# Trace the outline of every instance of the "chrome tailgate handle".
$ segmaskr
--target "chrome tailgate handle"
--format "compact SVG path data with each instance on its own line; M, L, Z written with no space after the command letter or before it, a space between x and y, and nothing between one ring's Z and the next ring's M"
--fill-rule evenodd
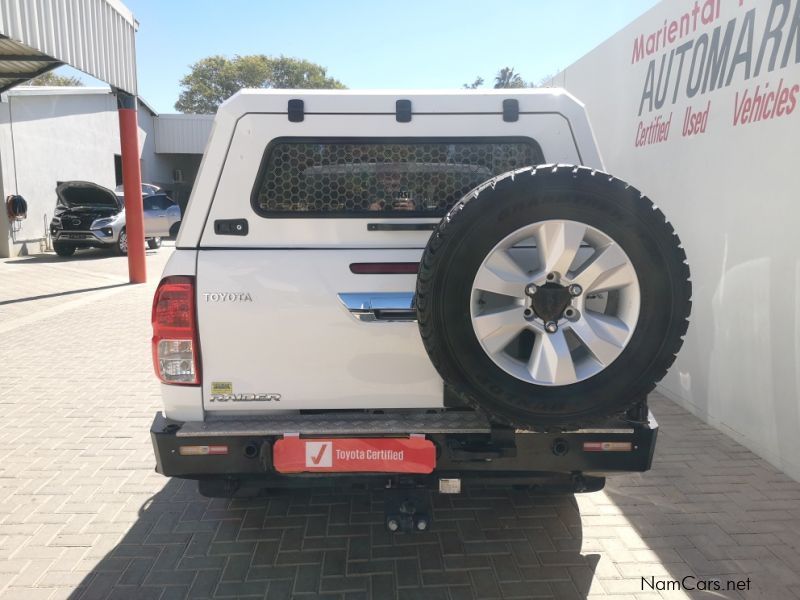
M414 307L414 292L360 292L358 293L339 293L338 298L353 317L363 322L379 322L416 321L416 311Z

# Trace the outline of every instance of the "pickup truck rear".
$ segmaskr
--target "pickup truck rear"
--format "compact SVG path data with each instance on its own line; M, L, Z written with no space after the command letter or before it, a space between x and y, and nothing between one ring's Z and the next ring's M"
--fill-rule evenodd
M390 488L431 488L450 494L475 481L589 492L601 488L606 474L650 468L658 427L647 406L647 396L672 363L688 326L691 288L684 250L662 212L634 187L605 173L583 105L561 89L433 92L268 90L242 90L220 107L176 244L153 303L153 358L165 405L150 429L160 474L199 480L201 492L212 497L251 494L271 487L325 485L348 479L377 479ZM386 512L400 529L416 524L401 501Z

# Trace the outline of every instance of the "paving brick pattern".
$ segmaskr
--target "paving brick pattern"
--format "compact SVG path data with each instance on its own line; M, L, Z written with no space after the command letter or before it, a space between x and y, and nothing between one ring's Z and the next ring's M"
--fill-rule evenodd
M375 599L550 598L800 598L800 486L718 431L708 427L661 396L652 400L662 427L653 471L612 477L604 491L575 497L531 495L527 492L477 489L460 496L434 496L434 530L421 534L392 536L383 530L381 491L363 488L278 493L261 499L225 501L200 498L192 484L155 475L147 429L160 401L149 358L149 307L154 284L91 291L3 305L14 308L0 317L0 598L286 598ZM8 299L96 287L98 281L125 281L125 261L97 258L89 269L79 262L0 261L0 292ZM723 590L715 594L643 589L642 576L662 588L687 576L721 583ZM156 279L168 250L148 257L151 279ZM749 579L749 592L725 591L725 582Z
M112 294L127 283L127 257L116 256L109 250L88 249L78 251L72 258L64 259L50 253L0 260L0 335L10 329L25 325L33 320L61 313L79 303L90 301L102 296ZM168 247L161 251L147 250L146 253L156 275L175 243L164 241Z

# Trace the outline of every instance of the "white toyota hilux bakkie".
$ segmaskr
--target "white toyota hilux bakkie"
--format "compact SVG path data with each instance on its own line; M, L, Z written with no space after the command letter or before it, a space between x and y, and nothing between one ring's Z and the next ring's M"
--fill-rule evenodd
M664 214L636 189L605 172L583 104L561 89L484 91L357 91L243 90L220 106L173 254L164 272L153 303L153 361L162 386L164 411L156 416L151 431L159 473L198 480L203 495L228 497L277 487L323 485L346 479L377 478L406 499L386 520L392 529L428 527L425 503L407 501L411 490L430 488L453 494L472 481L586 491L602 488L607 472L648 470L658 429L647 407L647 396L675 358L688 324L691 290L684 250Z

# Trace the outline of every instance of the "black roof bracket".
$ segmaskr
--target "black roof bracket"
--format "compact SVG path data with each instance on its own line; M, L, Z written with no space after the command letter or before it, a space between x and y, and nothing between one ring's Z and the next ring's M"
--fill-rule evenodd
M410 122L412 119L412 104L410 100L406 99L400 99L396 101L396 121L403 123Z
M291 122L300 122L304 121L304 101L301 99L290 99L288 102L288 120Z
M517 99L504 99L502 103L503 113L503 122L515 122L519 120L519 103Z

